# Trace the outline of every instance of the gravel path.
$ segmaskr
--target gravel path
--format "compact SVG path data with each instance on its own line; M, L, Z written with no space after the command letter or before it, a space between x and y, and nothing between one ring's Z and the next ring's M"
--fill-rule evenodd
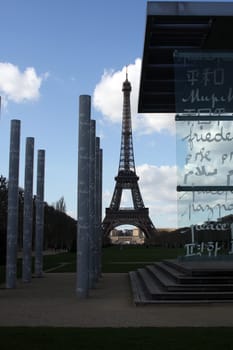
M76 297L75 292L75 274L71 273L46 273L44 277L38 279L34 278L31 284L24 284L19 281L17 288L13 290L9 290L2 287L0 290L0 326L41 326L76 327L168 327L189 326L194 327L198 326L202 327L213 326L233 326L233 304L203 305L165 305L135 306L132 301L131 292L129 282L128 274L103 274L101 281L99 281L96 288L90 291L90 295L88 299L81 300Z

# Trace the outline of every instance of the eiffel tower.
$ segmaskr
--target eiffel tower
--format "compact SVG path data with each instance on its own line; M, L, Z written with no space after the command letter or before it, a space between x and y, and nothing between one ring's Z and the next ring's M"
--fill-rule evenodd
M112 230L116 227L122 225L132 225L138 227L145 235L147 239L153 238L156 232L156 230L149 216L149 212L148 208L145 208L138 184L139 177L136 174L134 158L132 134L131 118L130 99L131 85L128 79L128 74L126 70L126 79L123 83L122 92L123 90L123 116L122 123L121 146L118 174L115 178L116 183L110 206L109 208L106 208L106 214L102 224L104 238L107 238ZM133 206L132 208L121 208L120 206L123 189L131 190Z

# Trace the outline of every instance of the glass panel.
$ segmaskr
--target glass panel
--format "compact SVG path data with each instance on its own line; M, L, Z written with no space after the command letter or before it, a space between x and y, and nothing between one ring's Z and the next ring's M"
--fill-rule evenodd
M233 132L232 124L233 118L233 54L228 52L176 52L174 56L175 72L176 111L180 114L176 115L176 126L178 185L178 227L183 229L181 231L189 234L190 242L186 246L186 255L203 255L205 250L208 255L218 255L219 251L226 245L229 253L233 254Z
M233 186L233 134L232 121L215 120L195 121L176 121L177 149L178 183L181 186Z
M233 113L233 71L232 67L233 59L233 53L229 52L215 52L211 51L207 52L195 51L185 52L179 51L175 51L174 55L175 71L175 84L176 106L176 112L179 113Z
M191 192L182 192L178 193L178 223L179 227L185 227L193 225L197 225L201 228L204 223L209 222L219 222L226 219L226 216L233 215L233 191L195 191Z

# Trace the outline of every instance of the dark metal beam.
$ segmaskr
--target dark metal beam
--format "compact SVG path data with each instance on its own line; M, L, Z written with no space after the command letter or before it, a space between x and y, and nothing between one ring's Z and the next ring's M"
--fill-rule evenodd
M139 113L175 113L176 109L175 104L175 85L173 55L175 50L181 49L216 50L233 50L233 43L232 39L233 27L233 3L225 2L182 2L184 1L162 2L155 1L147 3L147 13L144 46L142 62L138 110ZM166 91L171 92L171 96L167 96ZM170 66L165 67L166 64Z

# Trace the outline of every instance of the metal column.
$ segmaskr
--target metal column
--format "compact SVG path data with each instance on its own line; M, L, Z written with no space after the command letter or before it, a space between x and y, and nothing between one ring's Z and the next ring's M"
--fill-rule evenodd
M100 241L102 242L101 228L100 211L100 204L101 200L100 191L100 138L96 136L96 196L95 221L96 241L97 248L95 272L96 281L99 281L98 280L100 276L100 271L101 251L100 247L101 245Z
M98 268L98 277L101 277L102 271L102 255L103 237L103 232L101 224L102 222L102 192L103 174L103 151L100 147L99 154L99 213L98 217L99 221L99 233L98 237L99 241L98 248L99 246L99 252L98 257L99 255Z
M89 210L90 226L90 233L89 238L90 236L89 249L89 288L93 288L95 284L95 255L96 249L95 214L95 178L96 174L95 163L95 151L96 129L96 125L95 120L91 120L90 125L90 156L89 179L89 201L90 205Z
M26 140L25 166L24 192L24 209L23 232L23 265L22 278L24 282L31 282L32 273L31 272L31 268L32 236L33 214L33 179L34 157L34 138L28 137Z
M10 148L9 170L8 189L8 203L7 236L7 246L6 269L6 288L16 288L17 268L17 248L18 226L18 195L19 167L20 145L20 120L12 120L11 123Z
M78 218L77 241L77 269L76 290L78 298L84 298L88 297L89 283L89 232L90 228L89 226L90 222L89 217L89 175L90 153L90 121L91 101L91 97L88 95L81 95L79 98L79 131L78 154Z
M35 240L35 277L42 277L43 271L43 245L44 223L44 184L45 162L45 150L38 150L37 171L37 183L36 206L36 217Z

